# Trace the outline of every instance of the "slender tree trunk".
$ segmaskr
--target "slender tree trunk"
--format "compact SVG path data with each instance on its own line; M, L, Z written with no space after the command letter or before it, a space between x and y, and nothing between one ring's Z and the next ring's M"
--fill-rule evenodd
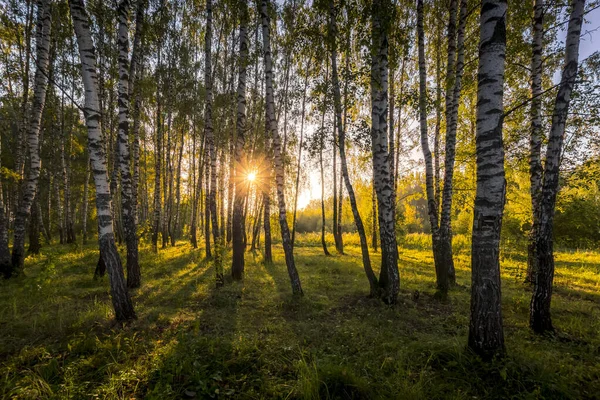
M436 121L434 137L434 151L433 155L434 163L434 184L435 194L436 214L439 214L439 209L441 201L440 154L441 123L442 117L442 85L441 62L441 51L436 51L436 101L435 105L436 109ZM441 35L442 30L441 23L437 23L436 45L440 47L442 42Z
M206 7L207 17L205 39L205 79L206 91L205 114L205 134L207 142L207 147L210 164L210 190L208 194L208 202L207 206L210 210L210 214L212 226L212 232L215 244L214 259L216 275L216 283L217 287L223 286L224 282L223 270L221 256L221 240L217 216L216 192L217 188L217 156L215 148L212 115L212 69L211 58L212 24L212 0L206 0Z
M84 186L83 199L83 204L82 211L83 215L82 222L82 241L83 245L87 244L87 238L88 240L87 231L88 208L89 190L89 183L91 172L89 157L86 157L86 170Z
M109 185L100 124L100 111L98 97L98 85L96 73L96 57L90 29L90 21L85 10L83 0L70 0L69 4L79 48L82 76L85 89L85 116L88 134L88 147L93 171L96 190L96 203L98 219L98 231L100 254L107 268L111 289L111 295L117 321L135 320L136 316L125 282L121 261L115 243L111 210L111 195Z
M138 256L138 250L137 233L135 219L135 208L133 204L133 195L130 165L131 158L129 150L129 109L130 105L129 98L129 64L128 59L129 47L128 30L130 9L131 7L130 0L121 0L118 6L118 39L119 55L118 59L119 69L119 81L118 86L119 102L119 125L118 132L119 158L121 181L121 198L122 202L121 209L127 249L127 288L136 288L140 286L141 277Z
M489 358L504 353L504 338L502 322L499 248L501 227L506 194L506 184L504 168L504 155L502 134L503 124L503 91L506 44L506 23L507 2L503 0L483 0L481 7L477 105L476 146L477 182L472 239L472 265L471 310L468 345L477 354L485 358Z
M263 191L263 222L265 239L264 240L265 249L264 258L264 264L273 264L272 255L272 243L271 236L270 213L270 206L271 208L270 199L270 195L268 191Z
M180 236L180 224L181 216L180 218L181 196L181 174L183 154L184 143L185 137L185 131L182 127L181 134L179 152L178 156L177 167L175 177L175 213L174 217L173 230L171 236L171 245L175 247L175 242Z
M395 226L393 196L393 183L389 160L387 116L388 112L388 19L391 12L391 3L387 0L374 0L372 6L372 58L371 81L372 113L372 143L374 182L377 197L379 230L380 234L382 253L382 262L379 282L382 299L385 303L392 304L396 303L399 287L398 254Z
M292 236L291 238L292 246L294 246L295 240L296 228L297 212L297 208L299 192L299 187L301 167L302 153L304 142L304 128L306 104L306 94L308 83L309 70L311 61L309 56L306 66L302 100L301 117L300 135L298 151L298 162L296 174L294 198L294 207L292 227Z
M36 255L40 253L41 248L40 235L40 231L38 201L38 195L35 196L32 206L30 219L29 224L29 244L28 253Z
M4 275L11 270L11 260L10 260L8 228L4 200L2 185L2 178L0 175L0 272ZM0 158L0 170L1 168L1 156ZM1 153L1 142L0 144L0 155Z
M444 181L440 225L439 259L448 271L448 278L450 283L455 284L455 272L452 251L452 238L451 221L453 186L453 179L455 156L457 123L458 119L458 110L464 61L464 38L467 7L466 0L460 0L460 19L457 37L455 32L456 26L456 11L458 0L451 0L450 21L448 28L448 61L446 87L446 139L445 148Z
M537 269L534 291L531 303L530 318L530 326L537 333L542 333L553 330L550 310L554 272L553 239L553 224L557 193L559 189L559 179L560 165L570 101L578 70L579 47L585 4L585 0L573 0L571 4L571 12L565 46L565 57L561 80L556 98L547 148L539 208L539 224L535 240L537 263Z
M426 182L426 191L428 210L428 214L431 227L432 239L432 246L436 275L437 287L441 294L446 295L448 288L448 271L445 265L440 262L439 243L438 207L435 199L433 166L432 155L429 146L429 141L427 129L427 108L426 110L427 82L425 52L424 32L423 19L424 21L423 0L418 0L417 7L418 56L419 60L419 102L420 124L420 133L421 145L425 162Z
M244 158L242 154L245 144L246 118L246 83L248 60L249 42L247 33L248 15L248 5L247 0L240 0L240 4L239 51L239 65L237 93L236 136L234 155L235 179L235 195L233 207L232 226L232 277L236 280L242 280L244 272L244 255L245 251L244 234L245 230L244 207L244 201L247 196L248 184L244 175Z
M138 190L140 178L140 160L139 162L140 146L141 106L141 91L139 83L141 81L143 70L143 49L142 40L144 21L144 14L146 6L146 0L137 0L136 23L130 69L130 75L129 96L133 98L132 117L133 121L132 144L133 169L132 178L132 211L135 223L137 226L139 217L138 208Z
M282 152L279 134L277 130L277 122L275 116L273 81L273 64L271 51L270 34L270 18L268 12L268 6L269 0L262 0L260 12L262 21L264 62L266 94L266 130L272 140L272 144L275 168L277 199L278 197L279 218L286 263L292 287L292 291L294 295L303 295L300 279L295 264L289 228L286 215L286 209L284 193L284 169L282 157Z
M371 237L372 247L375 252L379 251L378 250L378 236L377 213L377 201L375 188L375 184L373 182L372 187L372 194L371 198L372 208L371 212L372 216Z
M38 7L36 34L36 68L34 84L34 93L28 125L27 142L30 166L27 178L22 189L21 196L16 215L14 226L14 237L12 255L12 267L5 272L5 276L9 277L19 274L23 268L25 253L24 249L26 224L31 212L31 208L36 195L41 166L39 137L42 113L44 108L46 96L49 61L50 34L51 26L51 0L39 0Z
M161 237L162 249L166 249L169 238L170 219L171 215L172 187L171 160L172 114L170 100L167 96L167 100L165 105L168 110L167 118L166 141L166 146L164 149L164 153L166 157L163 172L163 195L164 209L162 215L162 219L161 223L162 227L161 232ZM167 77L167 81L170 81L170 77L168 73ZM168 90L170 82L166 85Z
M155 172L154 197L153 201L154 205L152 235L152 246L154 253L158 252L158 237L160 229L161 215L161 175L162 153L162 124L161 93L160 95L161 87L160 71L161 65L161 49L159 44L158 53L158 62L155 75L157 88L156 93L156 123L155 160Z
M59 180L57 176L55 176L54 183L54 188L57 206L58 221L59 239L59 243L64 245L65 241L64 217L63 212L63 205L60 192Z
M320 168L321 190L321 220L322 224L321 229L321 242L324 253L327 257L331 255L328 250L325 237L326 225L325 202L325 188L324 177L323 154L323 149L324 145L323 140L324 133L323 128L323 123L325 112L325 106L323 112L323 118L322 122L320 135L321 135L320 139L319 162Z
M258 242L260 230L261 222L261 218L263 214L264 202L260 200L260 206L256 215L253 230L252 240L251 247L251 251L255 251L259 246Z
M332 233L333 233L336 250L339 254L343 254L343 249L340 241L338 225L338 212L337 171L337 143L336 145L337 118L334 118L333 135L332 145L333 149L333 155L332 159L333 169L333 204L332 227Z
M359 212L354 190L350 181L346 157L345 146L345 131L346 125L342 121L342 109L340 87L337 69L337 45L335 41L337 34L336 13L334 0L330 0L329 5L329 29L328 33L331 46L332 81L333 87L335 116L337 123L337 127L338 141L340 153L340 163L341 171L349 198L354 219L360 240L363 265L370 287L370 296L378 296L378 284L376 276L372 269L368 248L364 225Z
M530 149L529 160L530 182L530 189L532 208L532 225L529 236L528 247L528 264L526 281L534 284L537 267L536 246L535 241L539 224L539 209L543 170L541 160L541 147L543 138L542 113L542 66L543 42L544 0L534 0L533 35L531 69L531 92L532 98L530 112L531 123L530 128Z

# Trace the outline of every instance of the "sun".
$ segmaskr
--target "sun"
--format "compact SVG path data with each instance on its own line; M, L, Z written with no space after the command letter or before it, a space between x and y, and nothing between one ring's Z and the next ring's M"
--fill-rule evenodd
M254 182L256 179L256 173L254 172L249 172L247 176L247 180L250 182Z

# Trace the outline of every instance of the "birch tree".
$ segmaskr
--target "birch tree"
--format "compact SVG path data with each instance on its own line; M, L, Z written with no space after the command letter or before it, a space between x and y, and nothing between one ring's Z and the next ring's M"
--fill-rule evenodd
M88 134L88 149L90 157L96 191L96 202L98 225L98 236L101 258L108 272L111 290L111 296L116 318L119 321L135 320L136 316L130 296L127 290L120 257L116 247L111 209L111 196L101 131L95 49L90 30L90 22L82 0L69 0L69 4L80 55L82 77L85 89L85 100L84 113Z
M140 270L138 258L138 248L135 216L134 197L132 191L132 186L130 164L131 160L129 148L129 115L130 107L129 96L130 92L129 87L129 40L128 36L129 18L131 5L129 0L121 0L118 6L118 40L119 54L118 58L119 70L118 97L119 109L118 144L119 148L119 166L121 178L121 197L122 205L121 209L124 227L127 250L127 287L135 288L140 286Z
M530 189L532 209L532 225L529 237L528 250L528 264L526 280L532 283L534 282L537 262L535 241L539 224L539 209L543 170L541 160L541 147L543 138L542 113L542 76L543 68L542 64L543 46L543 40L544 4L543 0L534 0L533 33L532 48L531 71L531 99L530 116L531 120L530 131L530 148L529 157Z
M377 279L375 274L372 269L365 230L363 222L359 212L355 193L351 182L349 176L345 147L346 125L342 123L342 107L340 86L337 68L337 29L335 0L329 0L329 18L328 33L331 49L332 82L333 88L335 117L337 122L337 131L340 159L340 164L342 176L349 198L355 224L359 235L363 265L370 287L370 296L377 296L379 291Z
M29 171L22 190L14 223L14 237L12 253L12 267L4 274L8 277L19 274L23 267L25 252L25 237L27 221L31 214L31 209L37 190L41 167L40 148L40 130L42 114L45 104L48 78L51 22L51 0L39 0L38 4L36 28L36 69L34 81L34 92L27 129L27 145L29 152Z
M425 163L426 187L426 193L429 221L431 226L432 236L432 245L438 290L444 295L448 289L448 275L447 266L440 261L439 245L440 247L438 216L438 207L435 196L433 162L432 155L429 146L429 142L427 122L426 95L427 97L427 77L426 73L424 21L423 0L418 0L417 5L417 24L418 46L419 82L419 103L420 137L421 145Z
M388 0L374 0L372 4L372 36L371 63L372 141L372 148L374 183L377 200L379 229L382 253L382 258L379 284L382 290L381 295L385 303L392 304L396 302L399 289L398 254L396 235L395 229L393 193L393 179L390 167L388 145L388 128L387 123L388 101L388 31L390 22L391 4Z
M224 280L221 259L220 234L218 220L216 199L217 185L217 154L215 144L212 116L213 97L212 68L212 60L211 56L212 42L212 0L206 0L206 9L207 17L206 22L205 45L205 86L206 90L204 130L207 144L206 149L206 155L210 168L209 167L210 184L207 201L207 207L210 213L210 220L215 247L214 252L214 259L216 275L216 284L218 287L224 285Z
M263 51L266 93L266 112L265 116L266 130L269 137L272 141L273 154L276 179L276 186L279 214L279 219L286 264L291 283L293 295L303 295L303 293L299 276L295 264L290 232L287 220L284 190L284 170L281 149L280 137L277 128L277 121L275 117L275 110L273 84L273 64L270 39L270 27L271 21L268 12L268 6L269 0L261 0L261 7L260 11L262 24L263 42Z
M239 54L237 98L236 135L234 155L235 175L235 189L232 222L232 277L238 280L242 279L244 272L244 255L245 251L244 234L245 229L244 212L244 201L247 194L247 183L245 179L243 167L243 158L242 154L245 143L246 119L246 81L248 61L249 42L247 33L248 15L248 5L247 0L239 0L240 11L239 44Z
M468 345L474 352L486 358L504 352L504 338L502 322L499 250L501 226L506 195L506 184L504 168L504 156L502 132L503 126L503 97L504 69L506 49L506 20L507 4L506 0L483 0L480 15L480 30L476 128L476 147L477 181L472 238L471 310Z
M436 247L439 252L436 258L441 264L440 268L445 268L450 283L455 283L455 274L452 250L452 238L451 221L454 167L456 148L456 137L458 118L458 111L464 63L464 41L467 12L467 0L460 0L459 21L458 33L456 29L456 16L458 0L451 0L448 30L448 49L445 102L446 106L446 128L444 174L444 183L442 191L442 202L439 231L438 235L439 241ZM447 279L442 276L442 280Z
M535 285L530 310L530 326L535 332L540 333L553 330L550 310L554 272L553 235L553 227L556 199L559 188L559 179L560 165L564 143L565 130L571 97L577 76L580 38L584 12L585 0L572 0L571 5L571 12L569 20L565 45L565 58L558 92L556 97L546 153L546 159L544 167L539 208L539 224L535 239L535 251L537 272L535 276Z

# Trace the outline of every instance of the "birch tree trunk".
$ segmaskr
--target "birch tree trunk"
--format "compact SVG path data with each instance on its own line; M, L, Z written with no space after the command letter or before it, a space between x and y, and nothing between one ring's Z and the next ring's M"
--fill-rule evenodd
M284 169L281 151L281 146L279 134L277 130L277 122L275 116L275 111L273 85L273 67L270 38L270 18L268 12L268 0L261 0L261 14L263 34L263 43L266 97L266 130L272 140L276 179L276 185L279 213L279 219L282 237L282 243L284 250L286 263L291 283L293 295L303 295L300 279L295 264L289 228L286 216L286 210L284 192Z
M131 158L129 150L129 109L130 105L129 98L129 46L128 29L131 4L129 0L120 0L118 7L118 42L119 54L118 58L119 70L118 97L119 109L118 143L119 147L119 164L121 179L121 198L122 204L121 209L125 233L127 252L127 288L139 288L141 278L138 257L138 250L137 233L135 219L135 208L133 204L134 199L133 195L130 166Z
M374 182L377 197L379 229L382 253L382 262L379 282L382 300L390 305L396 303L399 287L398 253L395 228L393 194L393 182L389 159L387 118L388 110L388 19L391 12L391 3L387 0L374 0L372 6L372 56L371 79L372 119L372 143Z
M244 159L242 154L245 144L246 118L246 82L248 61L249 41L247 33L248 15L248 4L247 0L239 0L240 19L239 36L239 64L237 94L236 137L234 153L235 179L235 190L231 231L232 229L232 277L236 280L242 280L244 273L244 257L245 251L244 234L245 230L244 209L244 201L247 196L248 185L244 175L243 163Z
M82 230L82 241L83 245L87 244L87 238L88 240L87 231L88 207L89 193L89 183L91 172L89 157L86 157L86 170L84 186L83 193Z
M506 195L506 183L504 169L504 155L502 134L503 124L503 91L506 44L506 30L505 26L507 7L506 0L484 0L481 6L477 106L476 145L477 180L472 239L472 261L471 312L468 345L474 352L485 358L504 353L504 341L501 306L501 288L499 254L499 248L502 219Z
M455 273L452 250L452 240L451 219L453 188L453 181L459 101L461 90L462 75L464 64L464 39L466 20L467 4L466 0L460 0L460 15L458 31L456 36L456 11L458 0L452 0L450 10L450 21L448 27L448 54L446 88L446 136L444 170L444 185L442 191L442 203L439 234L438 259L447 270L448 278L450 283L455 283Z
M161 175L162 153L162 116L160 87L161 49L159 44L158 53L158 60L155 75L157 88L156 93L156 123L155 158L155 176L153 205L154 209L153 212L152 243L153 252L158 253L158 237L160 229L161 215Z
M124 321L135 319L136 315L126 286L120 257L116 248L111 211L111 197L100 125L100 112L98 96L98 85L96 71L96 60L95 49L90 30L90 23L82 0L70 0L69 5L77 39L81 63L82 77L85 89L85 102L84 111L88 134L88 145L96 189L96 203L98 219L98 235L101 258L107 269L111 288L111 295L117 321Z
M423 0L418 0L417 5L417 23L418 45L419 83L419 105L420 127L420 138L425 164L427 206L432 235L432 246L436 276L437 289L444 295L448 292L448 271L445 264L441 263L439 257L439 238L438 209L435 197L433 164L432 155L429 146L427 119L426 99L427 93L427 82L425 52L424 30L423 19L424 21Z
M296 228L297 212L297 208L299 192L299 187L301 167L302 153L304 142L304 128L306 105L306 94L308 83L309 70L311 61L311 57L309 57L306 66L304 83L303 88L303 92L301 112L301 117L300 134L298 152L298 164L297 168L295 184L294 201L294 207L292 227L292 236L291 238L292 246L294 246L295 240Z
M211 62L212 34L212 0L206 0L206 7L207 17L205 39L205 83L206 87L205 118L205 124L204 128L210 165L210 190L208 194L208 202L207 207L210 211L213 238L215 246L214 257L216 276L215 278L217 287L223 286L224 280L221 256L221 242L218 220L216 199L217 181L217 157L214 140L214 136L212 116L212 66Z
M325 189L324 174L323 155L324 139L323 137L325 133L324 130L324 120L326 109L325 105L323 108L322 117L321 129L319 133L320 134L319 155L320 177L321 185L321 224L322 222L321 231L321 243L323 251L326 256L330 256L331 254L328 250L325 237L326 227L325 199Z
M0 273L6 277L8 277L8 274L11 270L11 260L10 260L8 228L3 194L2 183L2 178L0 175ZM0 171L2 167L1 164L1 156L0 159ZM1 141L0 139L0 155L1 153Z
M133 138L132 145L133 169L132 178L132 212L134 216L134 220L137 226L139 216L138 213L138 190L140 178L140 165L139 156L140 150L141 102L141 91L139 83L142 77L143 59L143 46L142 41L144 21L144 15L146 4L146 0L137 0L136 22L133 47L130 68L130 79L129 92L130 98L133 97L132 117L133 123L133 130L132 134Z
M34 91L27 133L27 144L29 151L29 158L30 166L27 178L22 189L14 224L14 238L12 254L12 267L4 274L8 277L19 274L23 268L25 252L24 248L25 242L25 234L27 221L31 213L31 208L36 195L41 166L39 137L40 133L41 118L45 103L48 79L49 55L51 23L51 0L38 0L36 35L36 69L34 81Z
M342 123L342 109L340 87L337 69L337 44L336 40L337 34L336 13L334 0L330 0L329 5L329 32L328 32L331 48L332 82L333 87L335 116L337 123L337 129L340 158L340 164L342 176L347 190L354 219L360 240L363 265L370 287L370 295L374 297L378 295L378 284L376 276L372 269L365 230L363 222L359 212L355 194L351 183L349 177L345 148L345 134L346 124Z
M537 334L553 330L550 310L554 272L553 239L553 222L557 195L559 188L559 179L560 165L570 100L578 70L579 46L585 4L585 0L572 0L571 5L571 11L565 46L565 57L561 80L555 102L551 128L548 141L539 208L539 225L535 240L537 264L534 292L531 303L530 316L530 326Z
M530 152L529 157L530 189L532 208L532 225L529 236L528 249L528 261L526 281L534 284L537 267L536 247L535 241L539 224L539 208L542 183L543 170L541 160L541 147L543 138L542 113L542 67L543 42L544 0L534 0L533 33L532 49L531 72L531 101L530 116L531 120L530 131Z

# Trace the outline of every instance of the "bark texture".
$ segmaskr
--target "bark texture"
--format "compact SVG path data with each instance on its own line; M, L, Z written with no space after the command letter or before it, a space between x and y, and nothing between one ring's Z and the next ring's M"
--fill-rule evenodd
M246 115L246 82L248 61L249 43L247 32L248 16L248 5L247 0L239 0L241 13L239 33L239 64L237 96L236 136L234 153L235 173L235 189L232 222L232 277L237 280L241 280L244 273L244 255L245 251L244 234L245 230L244 211L244 201L247 195L248 183L244 174L242 153L245 145Z
M84 112L88 135L88 146L96 191L96 200L100 256L108 272L111 290L111 297L117 321L124 321L135 319L136 315L126 285L121 261L115 243L111 206L111 194L110 190L100 123L100 106L98 96L98 87L95 48L92 39L90 28L90 22L82 0L70 0L69 4L75 30L80 55L82 76L85 89L85 101Z
M128 36L129 18L131 4L129 0L121 0L118 6L118 42L119 54L118 58L119 70L118 96L119 112L118 142L119 150L119 167L121 178L121 210L124 228L127 251L127 287L136 288L140 286L141 281L140 268L138 258L138 246L136 229L134 200L130 167L131 159L129 148L129 114L130 110L129 93L129 71L129 40Z
M374 183L377 199L379 230L382 254L382 261L379 282L382 300L390 305L396 303L399 287L398 254L394 215L393 189L394 184L389 162L387 117L388 111L388 42L389 16L391 12L391 3L386 0L374 0L372 4L372 43L371 88L372 110L372 144L374 179Z
M526 282L534 283L537 268L536 248L535 240L539 224L539 208L542 183L543 170L541 160L541 147L543 138L542 113L542 75L543 67L542 63L543 43L543 37L544 5L543 0L534 0L533 32L531 70L531 101L530 116L531 120L530 131L530 149L529 160L530 182L530 189L532 208L532 225L529 237L528 250L528 260Z
M365 273L369 282L371 296L377 296L379 291L377 278L372 268L369 253L367 240L364 225L360 215L354 190L349 178L345 147L345 124L342 124L342 109L339 79L337 69L337 44L335 40L337 36L336 11L334 0L330 0L329 5L329 32L328 32L331 48L332 82L333 87L335 116L337 123L337 130L340 158L340 164L342 176L349 198L353 216L360 240L362 260Z
M440 259L439 246L440 248L439 240L438 208L435 196L433 160L429 145L426 103L427 89L426 84L427 80L426 69L424 34L424 21L423 0L418 0L417 5L417 23L418 45L419 81L419 101L420 135L421 145L425 163L426 181L426 193L429 219L431 227L432 237L432 246L436 276L437 289L444 294L448 292L448 272L446 264L442 263Z
M27 129L27 145L29 152L29 170L27 178L24 182L14 222L14 237L12 255L12 266L3 273L8 277L19 274L23 267L25 252L25 238L27 221L30 216L33 202L36 195L41 166L40 149L40 130L42 114L45 104L48 79L50 41L51 21L51 0L40 0L38 3L36 33L36 69L34 81L34 92Z
M206 10L207 14L205 40L205 81L206 89L205 112L205 124L204 128L207 145L207 154L210 165L210 184L207 202L207 207L210 211L210 219L215 248L214 247L215 281L217 287L223 286L224 280L221 254L222 250L221 237L219 229L216 198L217 186L217 156L214 135L212 116L213 91L212 74L212 59L211 55L212 41L212 0L206 0Z
M468 345L474 352L485 358L504 353L504 339L502 322L499 248L502 219L506 195L506 183L504 169L504 155L502 135L503 121L503 97L504 67L506 48L506 20L507 2L503 0L483 0L481 7L477 103L476 144L477 182L472 239L472 261L471 312Z
M273 64L271 51L270 34L270 19L268 11L269 0L261 0L261 7L260 11L262 24L263 40L264 63L266 94L266 128L268 135L272 141L273 155L275 167L277 199L278 199L279 219L286 264L292 287L292 291L294 295L303 295L300 279L295 264L290 232L286 215L286 209L284 193L284 169L281 151L281 146L279 134L277 130L277 121L275 117L274 92L273 89Z
M571 11L565 46L565 57L561 80L555 102L551 128L548 141L539 208L539 224L535 240L537 264L538 269L535 278L535 285L530 310L530 326L536 333L542 333L553 330L550 310L554 272L553 239L553 222L557 195L559 188L559 171L570 101L578 70L579 45L585 5L585 0L572 0L571 5Z

